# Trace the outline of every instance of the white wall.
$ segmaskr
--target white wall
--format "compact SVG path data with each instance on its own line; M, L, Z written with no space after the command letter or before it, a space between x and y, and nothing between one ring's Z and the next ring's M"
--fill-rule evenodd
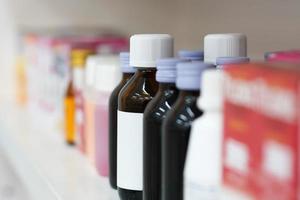
M16 50L16 32L14 18L12 17L12 13L8 4L8 0L0 0L0 96L0 100L4 99L2 95L6 96L10 96L14 91L14 75L13 71L15 54Z
M248 35L249 55L253 58L261 58L265 51L281 49L300 48L300 0L294 0L193 0L0 0L0 37L2 40L0 47L0 75L1 83L9 83L3 79L11 79L12 75L12 61L11 56L14 50L14 23L19 31L23 27L39 28L42 27L47 28L70 25L109 27L120 31L128 35L135 33L148 33L160 32L169 33L175 36L176 42L176 49L184 48L191 49L201 48L203 44L203 36L208 33L223 32L243 32Z
M176 38L176 48L198 48L202 46L202 39L205 34L216 32L243 32L247 34L249 39L249 52L251 56L260 57L265 51L270 50L295 48L300 47L300 0L228 0L224 1L220 0L20 0L7 0L11 2L17 24L21 25L37 27L45 27L63 25L106 26L112 27L120 30L128 34L148 32L167 32L173 34Z

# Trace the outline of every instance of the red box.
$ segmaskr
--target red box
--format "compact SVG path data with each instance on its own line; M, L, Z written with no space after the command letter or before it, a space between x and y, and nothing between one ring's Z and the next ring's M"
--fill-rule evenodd
M223 154L223 180L225 186L248 195L254 199L271 200L290 200L297 199L299 194L299 172L300 168L299 149L300 105L300 66L294 65L274 63L254 63L250 64L233 65L225 68L224 85L224 131Z

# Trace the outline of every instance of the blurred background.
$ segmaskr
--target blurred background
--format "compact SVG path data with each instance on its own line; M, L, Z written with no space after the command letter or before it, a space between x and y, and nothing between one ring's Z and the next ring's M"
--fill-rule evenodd
M169 33L175 37L176 49L198 49L203 47L203 36L208 33L229 32L241 32L247 34L249 55L252 58L260 59L265 51L292 49L299 47L300 28L299 23L300 14L299 9L300 5L300 1L296 0L229 0L225 1L211 0L131 0L124 1L120 0L26 0L20 1L16 0L0 0L0 20L1 30L0 32L2 40L0 50L0 61L1 79L5 84L1 84L1 92L10 93L14 91L11 87L14 85L13 78L14 73L13 68L15 56L23 49L20 40L20 34L33 30L40 31L54 30L60 28L84 28L91 29L100 28L115 31L124 34L128 36L135 33Z

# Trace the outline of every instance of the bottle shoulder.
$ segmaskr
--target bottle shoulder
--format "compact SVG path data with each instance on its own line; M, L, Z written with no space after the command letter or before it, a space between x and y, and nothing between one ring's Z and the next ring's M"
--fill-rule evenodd
M155 77L149 77L138 75L135 74L126 84L121 90L119 94L118 101L119 106L118 104L120 110L126 111L126 110L135 112L136 111L142 112L148 103L152 100L156 93L158 89L158 84L155 80Z
M114 89L111 93L110 98L110 100L118 99L118 96L123 87L125 86L126 82L122 80Z
M202 115L202 111L198 108L196 104L196 100L192 101L187 101L184 99L178 99L167 115L165 125L169 127L177 127L190 128L192 122L197 118Z
M165 118L167 113L171 108L172 106L176 101L178 96L178 92L174 91L161 91L156 94L154 98L150 101L145 110L145 118L151 119L155 119L160 120Z

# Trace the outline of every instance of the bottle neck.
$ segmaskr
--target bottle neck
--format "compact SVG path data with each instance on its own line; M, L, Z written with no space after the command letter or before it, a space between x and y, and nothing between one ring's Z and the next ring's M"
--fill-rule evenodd
M164 92L162 91L171 90L176 90L177 88L176 89L176 84L174 83L164 83L160 82L159 85L159 91Z
M156 68L147 68L137 67L136 70L135 74L139 76L141 76L145 78L154 79L155 81L156 70L157 72Z
M189 96L198 97L200 95L200 91L198 90L194 91L196 90L191 91L193 90L180 90L179 97L179 98L183 98Z
M145 73L150 72L151 72L155 71L155 73L157 69L155 67L151 68L145 67L136 67L136 72L145 72L143 73L147 72Z

